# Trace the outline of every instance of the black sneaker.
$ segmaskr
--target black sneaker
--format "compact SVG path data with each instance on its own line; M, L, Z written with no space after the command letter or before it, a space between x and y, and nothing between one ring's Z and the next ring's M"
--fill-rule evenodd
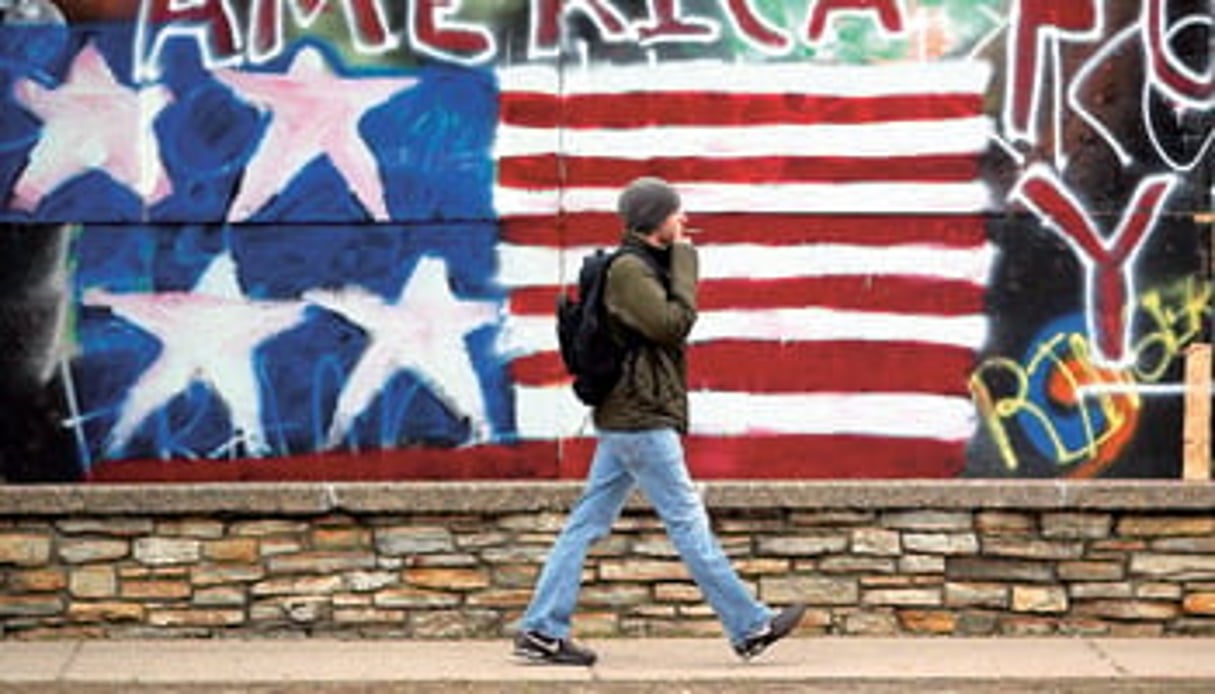
M761 654L772 644L791 633L798 625L807 609L807 605L795 604L786 608L774 617L758 631L748 636L740 643L734 645L735 652L745 660L749 660Z
M596 662L597 656L592 650L576 645L572 640L552 638L535 631L521 631L514 638L514 655L532 662L565 665L591 666Z

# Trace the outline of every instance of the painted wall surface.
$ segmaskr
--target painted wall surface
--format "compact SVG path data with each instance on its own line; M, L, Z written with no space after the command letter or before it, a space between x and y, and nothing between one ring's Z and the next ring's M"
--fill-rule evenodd
M685 446L699 478L1177 476L1181 460L1183 350L1211 335L1211 219L1215 70L1210 0L274 0L0 1L0 405L0 473L7 481L563 477L582 475L594 443L584 409L573 398L557 358L552 305L587 250L616 241L615 194L634 175L662 175L680 188L701 253L700 317L690 344L692 427Z

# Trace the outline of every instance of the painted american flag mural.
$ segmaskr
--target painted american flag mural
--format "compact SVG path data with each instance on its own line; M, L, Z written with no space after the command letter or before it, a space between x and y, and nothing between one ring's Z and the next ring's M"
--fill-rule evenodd
M35 356L7 372L41 384L55 440L85 480L367 479L579 476L594 445L586 410L575 402L557 356L552 307L587 252L617 240L616 194L635 175L661 175L681 190L701 254L700 319L691 337L689 464L701 479L1096 474L1138 454L1155 470L1171 448L1181 349L1209 332L1210 285L1195 273L1203 240L1176 212L1201 205L1208 140L1164 132L1170 121L1145 120L1150 143L1121 139L1120 113L1150 114L1151 87L1169 96L1178 128L1209 97L1194 72L1178 69L1176 45L1137 51L1202 24L1181 16L1164 35L1105 25L1105 10L1056 16L1029 1L817 2L803 19L738 1L711 13L660 1L626 17L616 3L529 3L527 16L467 22L423 1L399 33L379 31L400 17L320 7L317 17L231 14L166 2L114 0L117 16L94 24L73 18L0 25L0 225L40 230L62 261L18 290L30 306L62 287L64 299L38 317L45 336L17 334ZM1147 57L1143 101L1103 113L1096 75L1119 74L1126 55ZM1094 44L1068 83L1051 82L1044 53L1067 41ZM1114 173L1130 161L1153 174L1138 182ZM22 256L2 260L9 277L29 274ZM4 313L0 339L14 333Z
M99 478L147 468L148 460L305 459L329 474L371 450L386 466L443 476L447 457L498 474L502 465L577 474L589 457L587 413L572 396L555 351L553 301L585 251L616 242L620 230L613 211L618 188L637 175L661 175L677 185L702 235L701 314L691 354L693 468L709 476L791 476L955 473L976 423L964 381L987 329L981 299L994 255L982 230L987 194L977 168L991 126L979 108L990 70L977 61L909 68L836 68L696 62L559 71L554 66L528 66L467 74L339 75L333 55L309 44L264 70L213 70L176 111L164 90L125 88L96 44L82 42L58 90L19 81L17 95L33 109L55 114L89 106L68 92L88 90L131 103L131 119L163 115L161 131L145 127L146 153L181 145L199 106L209 105L212 130L248 129L253 140L232 193L203 197L197 167L180 165L185 189L163 168L135 159L97 187L125 183L158 204L137 215L173 219L202 200L225 200L230 226L86 225L77 238L80 354L73 375L78 446ZM55 188L72 159L36 149L14 188L21 202L88 206L92 197ZM392 168L393 156L441 159L434 169L463 166L468 179L447 181L460 195L447 201L434 176L418 186L419 167ZM47 142L47 147L99 147L121 165L129 127ZM365 215L379 223L318 225L317 220ZM439 118L456 119L447 131L423 129ZM464 99L452 98L450 82L466 83ZM168 67L188 74L188 60Z
M499 280L511 290L506 328L521 437L539 439L587 435L585 412L566 385L552 329L552 305L562 283L574 283L582 255L620 235L614 207L618 190L636 175L658 175L674 183L683 196L701 255L700 316L690 339L691 435L686 443L693 468L703 475L737 477L951 474L960 469L976 423L965 380L987 332L982 299L994 257L981 214L988 206L988 190L979 177L979 156L987 146L990 125L980 108L990 69L979 61L922 66L825 68L800 65L731 65L711 62L570 70L527 67L502 71L495 203L503 220Z

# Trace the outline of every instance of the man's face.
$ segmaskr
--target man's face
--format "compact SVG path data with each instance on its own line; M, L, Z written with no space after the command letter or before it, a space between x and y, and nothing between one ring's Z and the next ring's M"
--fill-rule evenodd
M682 240L684 233L684 226L687 220L685 213L681 210L676 210L665 219L652 233L652 237L657 244L663 247L669 246L677 241Z

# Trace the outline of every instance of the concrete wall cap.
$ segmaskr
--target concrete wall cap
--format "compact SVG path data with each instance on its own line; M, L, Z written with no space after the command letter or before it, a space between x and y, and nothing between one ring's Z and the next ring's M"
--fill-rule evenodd
M582 481L516 481L329 483L104 484L0 486L0 516L207 514L222 513L249 515L315 515L342 511L351 514L512 512L566 509L577 500ZM1162 480L1072 481L1051 480L961 480L765 481L717 481L698 483L710 509L785 508L794 510L931 508L944 509L1195 510L1215 510L1215 484ZM635 493L629 505L643 508L646 502Z

